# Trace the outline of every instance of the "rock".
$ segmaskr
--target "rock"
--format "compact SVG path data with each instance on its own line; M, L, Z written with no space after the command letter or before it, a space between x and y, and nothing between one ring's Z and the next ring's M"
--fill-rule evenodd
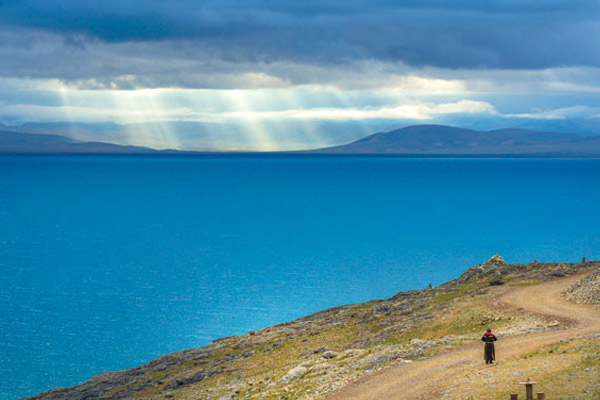
M326 359L332 359L337 357L339 355L336 352L332 351L327 351L323 353L322 357Z
M560 277L564 277L566 274L565 267L563 263L560 263L557 268L551 271L550 274L551 276Z
M413 359L421 357L425 354L424 353L422 349L417 349L413 351L409 351L401 353L402 358L405 359Z
M351 349L344 350L342 353L342 356L356 357L364 355L367 351L364 349L351 348Z
M407 351L401 349L403 346L395 346L378 346L374 348L372 353L357 361L355 365L361 368L370 370L382 367L388 362L397 360L404 361L403 358ZM427 341L416 340L420 343L427 343Z
M283 379L286 381L289 381L297 379L301 377L308 372L307 368L303 366L297 366L289 371Z
M390 360L388 356L384 354L370 354L362 359L357 365L359 368L368 370L373 369L382 366L386 362Z
M336 364L332 362L321 362L323 363L318 363L312 366L311 368L311 372L318 371L322 371L333 370L336 368Z
M203 370L197 373L190 376L180 377L182 378L175 379L166 385L165 388L169 390L189 386L197 383L218 373L223 371L215 369L216 370Z
M501 273L497 271L496 271L493 276L489 279L489 284L493 286L496 285L503 285L505 282Z

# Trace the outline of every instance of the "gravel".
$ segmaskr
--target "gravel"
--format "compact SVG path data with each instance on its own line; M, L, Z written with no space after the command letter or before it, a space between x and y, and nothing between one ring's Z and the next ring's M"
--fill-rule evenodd
M564 293L565 297L569 300L580 304L582 303L600 305L600 270L593 273L576 282L573 286L569 287Z

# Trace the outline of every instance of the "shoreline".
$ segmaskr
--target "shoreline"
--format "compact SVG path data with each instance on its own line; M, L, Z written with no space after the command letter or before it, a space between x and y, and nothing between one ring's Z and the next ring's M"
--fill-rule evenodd
M381 158L418 159L528 159L535 160L539 159L550 160L600 160L600 155L572 155L556 153L543 154L420 154L386 153L322 153L300 152L210 152L162 151L158 149L156 153L120 153L68 152L46 153L25 152L21 153L12 152L4 153L0 152L0 157L90 157L94 156L103 157L125 157L138 158L145 157L168 158L226 158L230 157L265 158L271 157L277 158Z

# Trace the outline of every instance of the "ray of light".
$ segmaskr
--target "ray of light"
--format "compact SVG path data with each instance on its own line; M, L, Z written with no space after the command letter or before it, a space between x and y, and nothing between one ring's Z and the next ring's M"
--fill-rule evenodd
M162 115L156 113L162 111L168 111L172 108L160 99L160 91L154 90L137 90L133 91L120 91L106 92L111 99L114 108L125 110L125 117L131 122L135 122L143 125L138 125L133 128L128 129L130 141L160 149L168 149L166 148L178 149L182 148L181 143L176 134L164 120Z
M242 110L245 114L246 118L242 118L242 122L252 147L255 150L261 150L268 151L279 150L278 144L271 136L268 130L263 125L262 121L253 117L252 106L245 92L241 90L230 90L225 93L227 101L232 109Z

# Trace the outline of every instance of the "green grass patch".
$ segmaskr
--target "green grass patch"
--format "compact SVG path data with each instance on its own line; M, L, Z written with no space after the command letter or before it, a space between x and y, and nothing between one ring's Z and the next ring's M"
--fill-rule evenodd
M507 284L510 286L508 287L523 287L534 286L541 283L539 280L529 280L525 281L521 281Z

